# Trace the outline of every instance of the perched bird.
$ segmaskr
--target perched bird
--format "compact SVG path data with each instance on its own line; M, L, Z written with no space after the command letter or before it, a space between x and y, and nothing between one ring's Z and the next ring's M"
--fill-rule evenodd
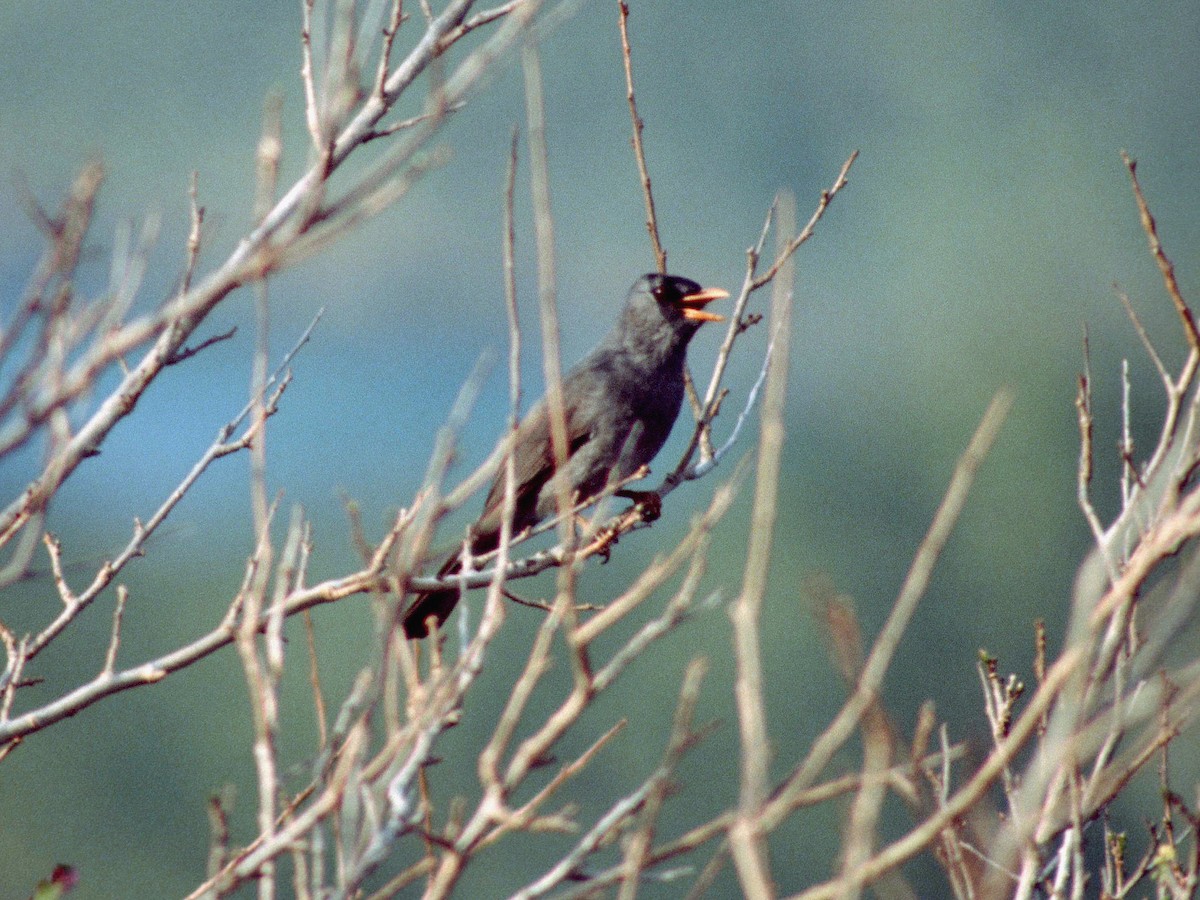
M729 296L722 288L705 289L690 279L663 274L647 274L632 286L617 323L599 345L562 379L568 457L556 475L547 400L539 401L518 426L513 447L515 492L514 535L557 513L558 482L565 479L568 496L581 501L595 496L611 483L626 479L653 459L667 440L684 397L686 347L704 321L721 321L723 316L704 310L706 303ZM482 513L469 531L471 554L484 554L499 547L506 477L503 468L491 485ZM426 637L431 616L441 627L461 595L457 586L419 594L404 616L404 629L409 638ZM455 552L439 569L438 578L454 574L461 570L460 554Z

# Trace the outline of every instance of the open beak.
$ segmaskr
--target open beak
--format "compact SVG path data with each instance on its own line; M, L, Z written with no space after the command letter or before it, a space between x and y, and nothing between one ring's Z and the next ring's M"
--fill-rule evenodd
M729 292L720 288L708 288L683 296L680 300L684 318L694 321L705 322L719 322L724 320L724 316L703 310L704 306L713 301L729 297Z

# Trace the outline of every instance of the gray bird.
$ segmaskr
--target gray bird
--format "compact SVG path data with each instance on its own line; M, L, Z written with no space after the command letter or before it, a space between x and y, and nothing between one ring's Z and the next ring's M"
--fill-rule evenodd
M702 307L729 294L721 288L704 289L693 280L664 274L647 274L632 286L618 322L598 346L562 379L568 458L556 476L546 399L539 401L518 426L513 449L516 500L512 526L514 535L557 513L558 482L565 479L568 495L581 501L598 495L608 484L626 479L654 458L668 437L683 402L686 347L703 322L724 319ZM418 594L404 616L404 629L409 639L428 636L430 617L441 626L458 602L460 589L454 587ZM485 554L499 547L506 476L502 469L491 485L482 514L470 529L470 548L473 555ZM454 553L439 569L438 578L454 574L461 570L460 554Z

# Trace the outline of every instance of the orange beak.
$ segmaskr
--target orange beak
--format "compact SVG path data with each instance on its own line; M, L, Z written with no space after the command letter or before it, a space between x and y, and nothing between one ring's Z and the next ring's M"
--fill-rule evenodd
M684 317L690 320L702 322L719 322L724 320L724 316L703 310L704 306L713 301L729 297L729 292L720 288L707 288L697 292L683 296L680 301Z

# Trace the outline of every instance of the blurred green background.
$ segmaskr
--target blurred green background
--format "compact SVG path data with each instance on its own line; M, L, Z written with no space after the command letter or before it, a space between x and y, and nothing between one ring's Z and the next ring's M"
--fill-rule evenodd
M733 289L774 192L794 189L803 219L853 148L862 150L847 188L800 257L785 472L764 637L775 770L784 773L842 700L806 587L817 576L850 595L869 634L882 622L961 450L995 389L1010 386L1017 402L899 656L885 701L906 734L923 699L933 698L953 737L987 745L975 659L984 646L1028 681L1036 616L1058 637L1074 570L1089 542L1074 500L1077 441L1073 401L1084 326L1090 331L1098 424L1098 501L1114 510L1121 357L1132 359L1135 437L1148 446L1162 405L1157 381L1113 293L1126 290L1169 360L1181 357L1171 309L1145 245L1118 150L1131 152L1185 291L1195 299L1200 245L1200 7L1193 2L923 3L635 3L630 21L646 143L671 271ZM251 220L253 154L267 91L285 96L285 181L303 170L306 149L299 89L299 4L294 1L142 4L8 1L0 6L0 305L10 313L42 247L13 186L19 179L52 208L82 163L101 156L109 171L81 280L85 292L103 289L116 229L154 214L163 224L142 303L163 297L181 272L189 174L195 169L211 229L200 268L220 261ZM341 498L357 499L373 537L419 484L436 428L481 352L505 353L500 256L501 194L510 128L525 119L519 72L509 68L462 112L445 135L454 156L400 204L319 258L271 280L274 346L282 354L320 306L327 310L269 433L270 484L315 521L314 580L354 565ZM60 861L80 869L79 897L170 897L201 881L207 845L206 797L230 783L238 793L235 840L252 835L253 782L247 704L235 656L228 651L158 685L111 699L31 739L0 766L0 900L22 897ZM543 44L564 360L574 362L606 330L629 283L652 266L631 150L614 2L589 2ZM50 518L79 582L162 500L246 397L253 328L249 294L228 299L204 333L240 325L237 337L168 372L60 494ZM700 712L725 724L685 765L663 832L674 832L736 796L728 617L717 607L672 637L655 659L636 666L561 752L580 749L631 707L639 713L572 788L586 821L655 766L684 665L697 652L713 658ZM236 589L251 542L244 458L219 462L124 579L132 590L121 660L139 662L213 626ZM471 789L470 756L526 649L536 614L514 610L463 725L439 748ZM611 565L585 575L589 591L613 590L677 536L717 483L712 479L675 492L656 526L623 542ZM55 697L101 665L111 596L37 662L32 696ZM837 809L794 821L772 843L781 890L795 889L830 872ZM370 621L365 599L354 598L316 614L327 688L336 699L357 667ZM500 847L471 871L462 896L499 896L544 871L562 842ZM464 462L481 460L503 427L508 386L497 367L465 434ZM302 765L313 752L301 643L294 641L284 760ZM745 495L719 531L709 582L730 596L738 587L748 509ZM18 630L34 628L56 609L53 587L43 578L0 596L0 618ZM536 347L533 246L524 179L519 209L520 292L529 345ZM732 367L733 410L754 379L765 337L759 328ZM0 484L9 498L37 463L34 451L0 467ZM1132 830L1158 809L1149 784L1122 807ZM692 364L703 371L716 348L711 330L693 342ZM1198 761L1177 752L1178 783L1189 796ZM528 396L538 394L540 363L535 351L525 358ZM908 874L935 897L940 881L920 862Z

